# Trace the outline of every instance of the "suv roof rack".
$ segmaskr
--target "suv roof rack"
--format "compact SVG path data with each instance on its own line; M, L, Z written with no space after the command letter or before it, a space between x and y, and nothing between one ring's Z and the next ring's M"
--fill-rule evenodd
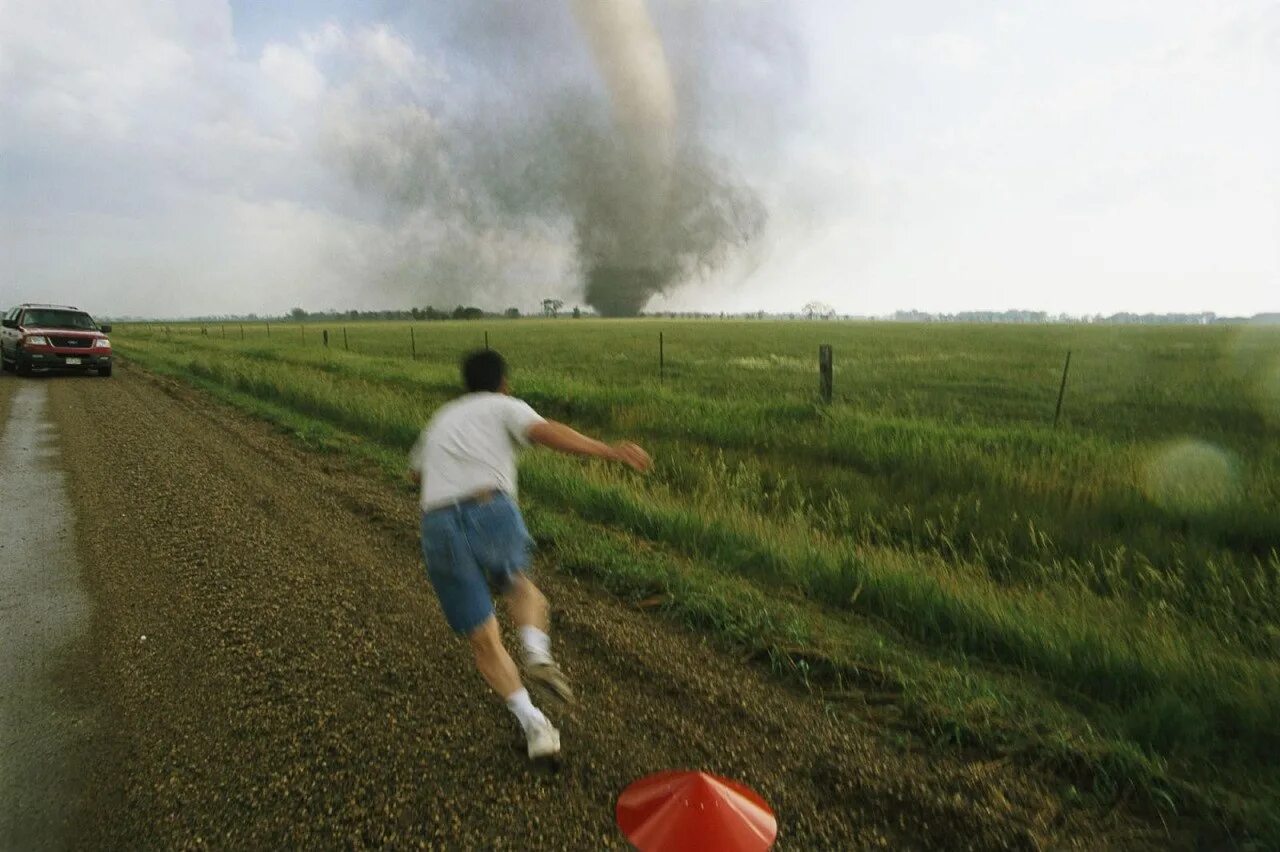
M79 311L82 310L74 306L62 305L57 305L37 303L24 303L18 306L24 308L53 309L70 310Z

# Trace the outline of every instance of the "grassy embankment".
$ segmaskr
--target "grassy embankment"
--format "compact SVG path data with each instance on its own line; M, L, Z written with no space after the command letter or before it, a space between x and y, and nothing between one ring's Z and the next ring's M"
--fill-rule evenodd
M586 574L622 595L659 601L669 613L728 638L833 696L874 704L867 713L916 733L1049 762L1100 795L1140 794L1159 806L1211 816L1227 827L1277 836L1280 663L1280 334L1256 329L978 328L747 323L561 322L490 323L491 342L513 361L517 392L547 414L613 437L633 436L653 449L660 463L649 479L534 453L521 468L531 527L565 569ZM116 339L126 355L151 368L179 375L293 428L310 441L375 456L393 470L433 408L455 393L457 355L483 341L483 325L424 322L410 336L406 324L349 325L331 325L329 349L320 346L322 326L260 326L217 328L122 328ZM830 408L815 404L814 350L820 341L836 345L838 399ZM1062 429L1051 428L1062 355L1074 351ZM657 332L666 335L666 381L657 382Z

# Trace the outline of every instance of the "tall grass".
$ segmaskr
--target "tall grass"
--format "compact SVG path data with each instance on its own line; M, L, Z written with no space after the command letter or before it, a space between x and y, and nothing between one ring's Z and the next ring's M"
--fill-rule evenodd
M673 449L657 474L675 489L690 492L722 489L724 459L775 498L769 510L802 508L829 534L964 561L995 582L1026 586L1080 585L1105 598L1122 597L1141 607L1197 619L1221 636L1274 659L1280 652L1274 617L1278 600L1276 544L1280 542L1280 455L1274 442L1255 443L1247 433L1219 441L1243 459L1233 499L1212 507L1182 512L1154 501L1143 490L1148 468L1166 442L1142 437L1125 440L1080 427L1055 431L1045 423L1006 416L956 422L946 417L908 417L854 402L824 410L806 393L774 394L728 379L718 393L688 390L685 376L661 386L632 372L618 383L574 379L540 356L517 372L518 392L542 411L588 428L637 436ZM409 422L454 391L456 351L423 361L354 355L278 339L270 347L262 337L242 345L197 337L168 345L187 354L196 370L235 370L235 385L275 384L255 392L290 397L313 385L360 388L376 410L420 401ZM344 425L393 441L407 439L408 427L360 412L358 421L309 389L301 404ZM427 324L430 331L419 333L420 349L444 346L433 327L443 325L453 334L471 330L461 324ZM378 328L394 338L404 326L362 326L350 339L360 342ZM1255 401L1246 395L1229 401L1243 421ZM739 503L754 501L750 489L736 489L732 497ZM1118 389L1102 384L1093 391L1113 400ZM568 345L563 334L547 341L550 350ZM975 359L966 369L983 371L989 362ZM918 368L932 381L928 361Z

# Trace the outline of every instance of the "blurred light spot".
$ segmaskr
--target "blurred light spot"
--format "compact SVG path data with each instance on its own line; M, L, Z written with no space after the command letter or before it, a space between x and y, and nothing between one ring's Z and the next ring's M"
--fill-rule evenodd
M1168 443L1155 453L1144 469L1142 479L1143 491L1152 502L1168 510L1186 513L1203 513L1225 506L1234 500L1239 491L1239 467L1230 453L1206 442L1188 439Z

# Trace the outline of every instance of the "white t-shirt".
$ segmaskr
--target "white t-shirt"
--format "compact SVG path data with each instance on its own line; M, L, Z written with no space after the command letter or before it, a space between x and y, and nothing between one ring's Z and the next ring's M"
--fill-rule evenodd
M518 447L528 445L527 431L534 425L546 421L525 402L500 393L477 392L464 395L440 408L420 435L411 453L410 467L420 473L422 482L420 504L424 512L489 489L498 489L515 497L517 493L516 451Z

